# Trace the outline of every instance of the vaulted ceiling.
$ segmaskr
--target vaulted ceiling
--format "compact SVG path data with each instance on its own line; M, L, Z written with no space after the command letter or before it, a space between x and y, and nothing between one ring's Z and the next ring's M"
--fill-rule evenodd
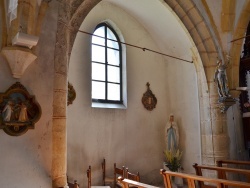
M192 62L192 54L190 49L193 45L192 41L190 41L190 36L180 20L167 4L162 0L143 0L143 4L141 0L105 0L105 1L113 4L119 7L129 14L133 16L136 20L142 24L146 30L147 30L158 45L162 53L165 53L169 55L177 56L180 58L185 59Z

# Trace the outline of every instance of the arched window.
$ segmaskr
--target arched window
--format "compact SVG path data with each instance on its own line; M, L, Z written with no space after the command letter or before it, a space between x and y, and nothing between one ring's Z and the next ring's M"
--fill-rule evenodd
M114 30L106 23L101 23L96 27L92 37L92 102L104 103L117 104L123 104L122 77L122 52L120 40L118 36Z

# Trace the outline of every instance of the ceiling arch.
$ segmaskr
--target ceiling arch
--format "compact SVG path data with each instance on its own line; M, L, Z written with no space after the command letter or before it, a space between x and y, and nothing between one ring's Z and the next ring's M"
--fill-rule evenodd
M183 35L185 34L187 42L186 47L189 45L189 47L193 46L197 49L198 53L197 53L201 60L202 71L205 74L197 74L205 76L201 78L198 78L199 82L198 86L199 88L200 103L201 125L210 123L211 118L209 113L207 113L207 108L209 105L213 105L212 111L217 111L215 104L209 99L210 97L215 98L218 96L213 79L213 75L216 64L217 57L219 56L218 49L220 49L215 42L215 38L210 31L205 21L192 0L188 0L184 1L180 0L160 0L148 3L144 0L142 5L142 1L134 0L127 0L126 2L121 0L106 0L123 9L133 16L149 31L156 41L160 41L161 42L156 42L161 50L171 52L171 55L175 55L175 51L181 51L182 47L174 45L174 41L168 46L171 36L166 33L172 26L174 20L176 25L177 23L176 29L180 29L183 31L176 31L171 33L176 39L178 34ZM84 19L94 6L101 2L98 0L85 0L78 8L75 12L70 22L70 26L74 28L71 34L71 48L72 48L74 40L80 26ZM193 54L191 51L187 53L183 52L183 58L191 58ZM205 152L202 157L204 159L210 155ZM202 143L202 148L206 148L206 143ZM209 134L205 129L204 134ZM184 37L178 37L182 39ZM162 40L166 40L163 43Z
M192 58L192 54L191 50L188 52L181 47L190 45L190 47L195 45L198 50L202 60L207 79L212 81L213 77L207 75L211 68L211 62L215 63L218 56L218 52L213 38L197 7L195 5L192 0L183 1L175 0L160 0L148 3L143 0L143 4L138 0L129 0L131 2L119 0L105 0L122 8L133 16L149 31L162 51L167 51L172 53L168 55L176 55L174 51L183 52L182 59L188 59ZM82 22L92 8L101 1L99 0L86 0L77 8L70 21L70 26L74 27L75 33L71 37L71 42L70 46L72 47L77 32ZM186 36L191 36L190 40L174 42L172 38L178 39L183 39L186 37L179 37L185 35L184 30L185 30L187 34ZM167 33L165 32L172 29L172 32ZM181 25L186 26L180 29ZM190 41L195 42L191 45ZM179 46L180 42L184 42ZM156 11L150 11L152 10L158 10ZM178 22L175 22L177 18Z

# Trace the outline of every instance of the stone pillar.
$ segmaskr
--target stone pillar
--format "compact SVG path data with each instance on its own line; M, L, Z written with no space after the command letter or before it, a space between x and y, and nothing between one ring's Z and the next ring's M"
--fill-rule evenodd
M54 91L53 110L52 145L52 183L54 188L63 187L67 186L67 179L66 175L67 169L67 151L66 128L66 120L67 98L67 89L68 59L68 30L66 26L68 22L70 9L66 1L60 1L59 3L58 24L56 40L55 52L54 67Z
M221 113L220 109L218 107L218 94L216 93L217 94L211 97L211 93L210 96L211 115L211 132L212 136L211 139L213 147L212 153L206 153L208 154L207 159L207 164L212 164L212 165L216 164L216 160L229 158L229 136L228 136L226 112L225 113ZM213 161L209 159L209 158L213 158Z
M23 33L30 34L31 28L27 26L29 26L30 25L31 19L28 19L33 16L35 19L34 15L30 15L31 9L33 9L33 12L35 7L32 8L32 6L29 1L30 0L18 0L17 14L17 18L12 21L9 26L8 31L8 45L10 45L12 44L12 40L20 30Z
M213 59L212 57L211 64L214 60L214 66L203 66L201 60L198 53L194 47L193 52L193 58L194 64L196 68L198 81L200 112L201 137L201 150L202 164L210 165L214 165L218 159L225 159L229 157L229 141L228 137L227 126L226 113L221 113L220 108L218 108L218 100L219 98L216 85L213 79L215 69L216 65L216 55ZM206 174L212 176L215 174ZM205 72L207 73L205 76Z
M202 107L200 108L205 110L203 112L201 109L201 128L202 150L202 163L208 165L216 165L216 160L221 159L225 159L229 158L229 139L227 127L227 123L226 112L223 114L218 106L218 101L219 97L216 84L213 80L213 77L216 64L214 66L210 66L204 69L207 71L207 81L209 92L203 100L206 101ZM216 62L216 59L213 61Z
M0 42L1 40L0 49L2 49L5 45L6 47L7 41L7 25L5 17L5 5L4 1L0 1L0 10L1 14L0 12L2 18L1 21L1 29L2 27L0 34L1 32L1 38Z
M43 20L43 19L45 16L48 6L48 3L52 0L48 0L46 1L42 1L40 7L37 19L35 31L34 31L36 36L39 36L40 34L42 24Z
M67 180L66 176L67 168L67 153L66 116L67 104L68 74L68 61L75 37L81 24L83 20L89 12L100 0L92 0L76 1L73 3L69 0L60 0L59 3L58 23L56 43L55 49L54 82L54 92L53 111L52 146L53 144L52 155L52 179L54 188L63 187L67 185ZM70 14L74 12L73 16Z

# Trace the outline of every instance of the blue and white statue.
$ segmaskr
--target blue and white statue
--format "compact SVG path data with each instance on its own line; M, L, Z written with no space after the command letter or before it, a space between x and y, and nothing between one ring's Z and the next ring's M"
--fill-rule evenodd
M176 150L178 149L179 141L179 134L178 127L176 123L175 121L174 123L174 115L172 114L170 114L169 119L166 125L165 131L166 147L167 150Z

